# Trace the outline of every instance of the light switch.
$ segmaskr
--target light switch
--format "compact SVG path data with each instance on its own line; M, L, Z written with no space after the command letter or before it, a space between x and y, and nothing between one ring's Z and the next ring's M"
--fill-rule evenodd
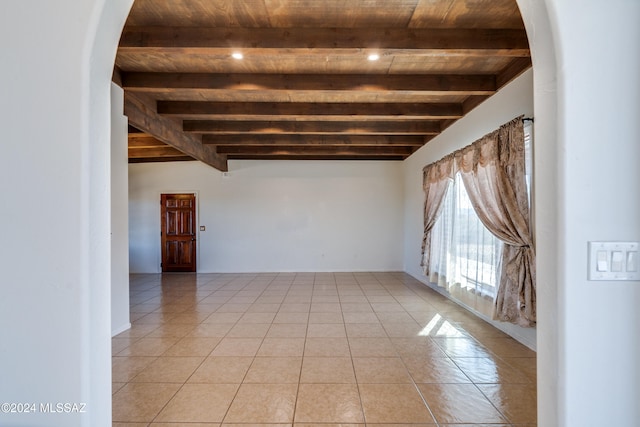
M636 251L628 251L627 254L626 271L629 272L637 272L638 270L638 252Z
M597 271L600 272L604 272L608 271L608 255L607 251L598 251L597 254Z
M206 226L202 225L199 227L200 232L201 231L205 231L206 230Z
M611 260L611 271L614 272L619 272L623 271L623 255L622 251L612 251Z
M635 241L592 241L588 243L588 260L589 258L588 280L595 281L640 281L640 242Z

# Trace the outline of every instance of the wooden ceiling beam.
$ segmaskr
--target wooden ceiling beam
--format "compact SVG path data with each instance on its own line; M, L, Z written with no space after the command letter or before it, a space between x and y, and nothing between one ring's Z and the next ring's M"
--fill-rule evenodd
M127 26L123 32L119 49L122 53L150 51L172 48L175 52L221 55L230 55L233 49L242 50L245 55L304 54L367 54L374 51L381 55L429 55L502 56L525 57L530 55L526 31L517 29L417 29L395 28L260 28L145 27Z
M232 89L167 89L161 88L159 89L146 89L131 91L157 100L188 102L196 101L254 103L261 102L278 102L285 103L294 102L343 103L355 102L360 103L433 103L441 102L448 103L461 103L469 96L469 92L447 93L440 93L413 91L384 91L380 90L362 91L351 91L347 90L335 91L325 91L311 90L303 91L281 90L246 90L236 91Z
M190 119L238 119L236 118L279 120L292 120L308 118L334 120L338 119L359 120L388 118L399 119L457 119L462 117L462 108L460 104L452 103L313 103L297 102L285 103L263 102L250 103L220 102L157 101L157 112L162 115L173 116Z
M473 109L489 98L488 96L470 96L464 101L462 105L465 112L466 113L470 112ZM454 121L449 121L452 123L447 123L447 127L449 124L453 124Z
M187 161L196 161L193 158L185 155L181 155L179 156L173 156L151 157L146 156L144 157L129 157L128 163L151 163L164 162Z
M144 133L129 133L128 136L128 144L129 148L136 147L136 148L153 147L162 147L168 145L163 142L159 140L151 135Z
M298 135L290 134L268 135L260 134L238 135L216 135L204 134L202 139L203 144L209 144L221 146L273 146L278 145L301 146L406 146L420 147L425 144L426 140L424 136L416 136L412 135L404 136L374 135Z
M228 167L226 157L219 155L211 145L203 145L200 138L196 135L184 133L177 122L165 117L159 115L142 100L134 96L129 93L125 93L124 113L128 118L130 123L138 129L151 135L161 141L173 146L181 152L215 168L221 171L227 171Z
M326 161L326 160L333 161L404 161L409 155L386 155L382 156L356 155L308 155L286 154L263 155L241 154L228 154L228 160L284 160L288 161L295 160L304 160L309 161L313 160Z
M315 48L311 49L305 48L241 48L244 57L250 58L271 57L282 57L300 55L324 57L357 57L366 58L372 53L376 53L381 57L414 58L418 57L431 58L445 56L462 58L491 57L503 57L524 58L530 54L529 48L518 48L510 49L506 48L424 49L408 48L404 49L392 48ZM120 47L119 52L122 56L141 55L186 55L216 57L222 60L229 57L236 50L229 47Z
M363 122L341 121L326 122L303 121L299 122L271 121L254 122L250 121L198 121L184 120L183 125L184 132L219 134L313 134L319 135L323 134L386 135L424 135L440 133L440 123L433 121L389 121Z
M112 81L117 85L121 87L122 87L122 81L121 76L122 72L120 68L118 66L114 66L114 69L112 75Z
M387 156L391 155L398 156L409 156L414 150L410 147L349 147L345 146L341 147L315 146L304 147L282 145L284 146L267 146L255 147L233 146L218 146L217 151L221 154L227 154L240 155L244 154L253 155L285 155L289 156L293 155L300 156L357 156L361 155L370 156Z
M152 136L148 134L136 131L128 134L128 157L130 163L188 160L196 160L191 157L183 153L172 146L168 145Z
M197 91L218 90L251 91L323 91L327 92L340 91L364 91L426 93L436 95L492 95L496 90L496 78L492 75L384 75L362 74L354 75L340 74L332 75L310 74L229 74L187 73L129 73L122 73L123 88L130 92L152 92L157 93L170 92L177 89L192 89Z
M532 66L531 58L518 58L511 61L508 66L499 73L496 78L497 87L500 88L507 84L517 77ZM475 108L490 97L478 95L476 96L469 96L462 104L462 110L464 114L466 114ZM450 121L443 123L443 130L448 126Z
M128 154L129 158L149 158L172 157L189 157L180 151L171 146L165 145L166 146L146 147L128 147Z
M520 58L514 59L510 62L508 66L499 73L496 79L496 83L499 88L507 84L517 77L532 66L532 62L530 56L525 58Z

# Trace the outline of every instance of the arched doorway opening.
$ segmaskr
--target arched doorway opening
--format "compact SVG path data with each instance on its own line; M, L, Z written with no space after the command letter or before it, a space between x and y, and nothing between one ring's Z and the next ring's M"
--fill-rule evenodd
M554 46L550 36L550 24L545 5L534 2L518 1L529 35L536 31L536 37L529 37L534 59L536 119L536 134L539 141L536 151L536 161L541 164L555 156L556 125L555 86L555 59ZM550 425L557 412L557 397L555 378L546 376L545 372L555 371L558 362L557 353L557 337L555 326L542 322L538 327L538 339L541 346L551 349L539 363L541 367L538 381L540 390L546 391L539 399L540 422L544 426L546 417ZM553 283L556 269L555 260L556 249L552 239L546 239L554 236L557 218L549 210L545 216L537 212L537 233L539 245L547 245L544 256L539 261L539 280L546 278L545 283ZM106 4L96 32L98 36L94 44L94 55L101 49L109 52L111 58L117 46L117 39L106 36L110 31L101 32L100 27L112 25L116 16L120 19L128 13L129 4L110 5ZM552 314L558 309L556 305L557 297L555 290L539 289L542 296L539 300L539 304ZM553 206L557 201L558 195L552 191L536 194L538 206ZM101 129L105 112L98 108L91 109L90 129ZM106 73L92 73L91 80L104 81ZM554 175L546 173L544 178L553 182ZM548 182L537 183L538 188L546 188ZM539 34L542 26L549 30L546 34ZM101 178L97 175L94 182L99 183ZM105 172L91 171L100 174Z

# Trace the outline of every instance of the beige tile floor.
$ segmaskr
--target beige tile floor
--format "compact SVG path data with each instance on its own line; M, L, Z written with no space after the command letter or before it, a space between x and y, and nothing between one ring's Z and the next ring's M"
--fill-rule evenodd
M284 273L276 274L192 274L132 275L131 280L131 329L113 338L113 426L313 427L317 425L366 426L384 425L421 427L506 426L531 427L536 425L536 357L535 353L403 273Z

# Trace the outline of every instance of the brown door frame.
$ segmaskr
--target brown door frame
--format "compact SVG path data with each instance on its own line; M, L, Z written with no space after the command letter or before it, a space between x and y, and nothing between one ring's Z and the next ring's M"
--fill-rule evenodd
M163 240L162 233L164 232L163 225L164 220L162 217L163 210L162 201L162 195L193 195L195 198L194 214L195 212L194 227L194 232L195 242L194 249L195 253L194 258L194 272L197 272L199 261L199 224L198 226L199 218L199 196L198 191L162 191L158 193L158 198L160 205L160 240L158 245L159 251L158 255L160 271L162 274L164 271L163 264Z

